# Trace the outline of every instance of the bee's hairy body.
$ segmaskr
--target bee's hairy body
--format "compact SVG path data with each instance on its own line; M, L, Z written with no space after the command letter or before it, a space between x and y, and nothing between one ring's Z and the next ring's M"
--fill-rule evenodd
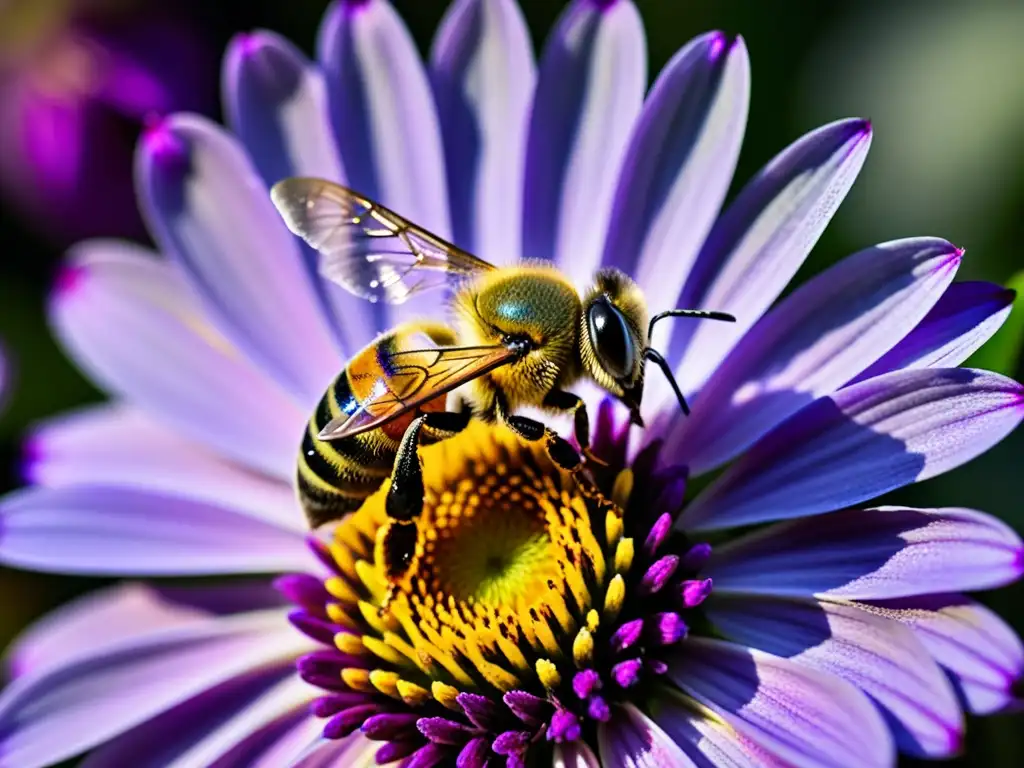
M391 474L404 431L417 413L411 412L383 427L340 440L326 441L318 439L319 432L333 419L360 406L373 385L384 375L381 351L421 346L423 334L437 345L446 346L454 342L454 334L441 323L406 323L382 334L355 355L343 371L332 381L319 402L304 432L298 460L297 484L300 501L312 527L337 519L358 508L367 497L376 491ZM444 410L446 397L440 396L418 409L424 412Z
M392 587L411 567L418 544L417 521L425 496L418 446L457 435L472 419L503 423L527 441L544 440L551 460L593 491L584 462L603 463L589 451L589 419L584 401L570 389L579 379L588 379L629 408L631 423L643 427L640 411L646 361L655 363L667 377L685 414L689 408L665 358L648 344L651 331L660 318L683 316L735 320L727 313L684 309L662 311L649 321L646 301L639 287L618 269L600 269L582 297L562 273L548 263L523 263L502 269L460 248L355 191L321 178L285 178L272 187L271 198L290 230L321 254L320 274L367 300L400 304L417 292L442 285L456 288L451 304L453 327L432 323L407 323L382 335L357 355L329 387L307 427L300 455L297 481L300 499L313 528L353 511L390 476L384 507L389 520L380 537L385 575ZM579 451L545 424L515 412L527 406L571 415ZM456 392L467 407L446 411L447 394Z
M456 290L451 302L454 328L433 322L409 322L383 334L358 353L329 386L307 426L300 451L297 482L300 501L313 527L353 511L391 475L404 431L417 414L444 410L446 398L442 395L380 428L338 440L320 440L317 435L334 419L357 408L369 394L369 388L386 375L380 352L417 346L413 337L425 335L438 346L483 347L507 343L509 338L528 339L529 350L522 357L468 382L459 392L475 418L488 422L502 421L526 405L563 413L564 407L547 402L551 392L563 392L586 374L595 379L603 374L586 333L585 301L562 273L551 265L529 263L482 273ZM638 288L623 274L607 270L598 275L594 290L631 312L630 321L640 329L646 321L646 306ZM425 442L444 438L443 434L426 430ZM598 383L615 393L616 383L610 379Z
M542 406L544 399L551 390L569 387L579 379L581 372L578 319L582 312L581 300L576 290L557 269L544 265L527 265L500 269L481 275L461 288L454 297L452 305L460 345L492 345L501 343L505 337L519 335L529 338L532 350L519 359L467 384L465 396L477 418L494 421L524 406Z

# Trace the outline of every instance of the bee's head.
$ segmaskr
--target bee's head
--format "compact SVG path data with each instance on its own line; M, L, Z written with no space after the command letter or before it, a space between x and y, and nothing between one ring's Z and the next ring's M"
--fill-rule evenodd
M616 269L602 269L596 275L594 284L584 299L580 333L582 362L588 375L600 386L620 399L630 409L634 422L640 423L639 409L643 388L644 355L647 345L646 328L648 321L646 302L638 286L627 276Z

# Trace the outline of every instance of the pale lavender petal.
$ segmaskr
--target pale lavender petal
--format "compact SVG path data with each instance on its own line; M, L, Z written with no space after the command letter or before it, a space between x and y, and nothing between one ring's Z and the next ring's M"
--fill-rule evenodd
M714 225L681 292L676 306L720 310L736 315L736 323L677 321L672 326L671 344L659 341L685 390L695 390L751 326L776 299L799 268L852 185L866 157L871 139L871 127L866 121L854 119L832 123L807 134L774 158L740 193Z
M983 282L964 282L952 284L922 321L904 338L871 366L851 381L855 383L892 371L913 368L956 367L987 341L1001 326L1009 314L1016 294L1014 290Z
M733 176L746 124L750 86L750 64L743 38L731 39L719 31L696 38L674 56L654 83L634 129L617 184L608 236L604 245L602 266L615 266L636 278L654 312L672 307L693 262L718 213Z
M666 687L657 690L657 704L651 708L650 716L690 757L699 768L788 768L788 764L740 734L706 707L685 695L677 689Z
M851 386L814 402L768 433L691 503L679 521L683 528L705 530L810 515L857 504L913 482L933 477L967 462L999 442L1024 418L1024 391L1019 384L1000 375L968 369L927 369L895 372Z
M95 240L76 248L51 300L51 317L57 333L76 362L98 383L186 436L248 466L290 480L294 469L296 445L308 413L296 406L264 373L246 362L204 319L192 293L172 266L135 246Z
M319 737L306 747L298 758L288 764L288 768L369 768L376 765L375 754L382 746L380 742L369 741L362 733L357 732L345 740L336 740Z
M853 255L808 281L755 324L709 378L694 401L692 415L670 428L664 445L676 462L687 464L694 473L704 472L733 458L782 421L818 397L835 391L907 334L922 319L954 279L963 251L938 238L915 238L882 244Z
M12 676L35 674L95 653L145 633L184 626L203 620L209 614L192 606L182 605L164 599L157 591L137 582L118 585L86 595L62 606L35 622L15 640L5 653L7 669Z
M326 85L322 73L287 39L273 32L261 30L236 36L229 44L224 60L222 75L222 89L227 123L241 141L267 186L290 176L315 176L342 183L344 177L328 116Z
M272 725L286 715L296 712L310 703L317 696L317 690L295 675L291 675L259 696L251 697L247 705L219 723L211 723L208 733L172 761L165 764L169 768L189 768L193 766L215 765L257 731Z
M285 177L311 176L344 183L345 179L328 114L327 90L323 74L290 41L272 32L259 31L237 36L227 48L222 76L227 123L238 136L268 188ZM319 276L318 255L303 243L298 243L314 288L334 320L333 324L347 358L369 341L376 332L372 314L362 300Z
M280 766L292 766L295 761L314 740L319 737L323 730L324 721L310 714L303 717L284 733L272 744L267 747L263 753L253 759L251 768L280 768Z
M43 424L27 439L23 469L24 478L35 484L57 487L80 485L109 485L135 488L212 503L297 531L305 531L307 526L290 483L274 479L227 461L200 445L177 435L133 407L122 404L103 404L60 416Z
M0 501L0 561L8 565L52 572L106 575L188 575L303 571L313 566L314 560L305 545L303 534L217 505L140 490L99 486L29 489L10 494Z
M687 755L660 727L632 704L626 703L614 708L611 720L599 724L597 735L598 746L601 763L607 766L620 766L624 768L662 768L669 766L684 768L694 767L695 763Z
M743 737L790 763L839 768L871 767L892 764L895 758L893 741L883 718L865 695L841 678L762 652L718 640L691 638L669 658L668 677L686 693L714 712Z
M279 666L268 671L259 671L235 677L165 711L93 750L82 761L81 768L167 768L183 766L215 765L219 768L232 768L239 763L225 754L215 763L183 763L182 758L193 747L234 719L255 700L263 698L276 687L295 682L294 670ZM286 712L279 727L283 730L297 715ZM264 734L251 732L249 742ZM244 749L244 739L235 752Z
M866 611L852 603L801 599L784 599L746 595L721 595L717 590L705 607L713 626L728 639L847 679L886 709L900 751L930 758L947 757L956 754L962 746L964 723L958 700L948 680L914 633L900 623Z
M268 190L240 144L216 124L196 115L180 114L168 118L148 130L140 143L136 159L136 177L140 203L152 233L162 250L180 264L219 328L295 397L299 405L312 407L341 366L341 357L297 245L271 203Z
M553 768L602 768L601 763L584 741L578 741L559 744L555 746L553 758Z
M261 669L286 668L294 657L310 648L309 641L283 621L278 610L227 618L216 618L200 624L152 632L57 668L16 678L0 695L0 727L5 735L0 765L13 766L43 765L61 761L121 733L228 680Z
M575 0L561 15L543 50L532 108L526 153L523 224L523 257L554 260L576 283L588 283L598 263L610 216L615 187L631 131L642 104L646 85L646 44L641 19L632 0Z
M955 508L929 509L882 507L874 509L848 510L796 520L765 528L715 548L701 575L714 579L714 594L733 592L785 596L824 596L849 599L883 599L935 592L939 584L943 590L975 590L1004 585L1017 579L1024 570L1024 543L1008 525L989 515L972 510Z
M1024 647L1015 632L991 610L963 595L926 595L916 597L871 602L863 607L906 624L912 629L932 656L949 672L971 713L983 715L997 712L1012 704L1020 705L1021 681L1024 676Z
M441 133L427 75L406 26L387 0L366 0L356 3L345 0L333 4L324 18L318 41L318 56L327 79L330 113L342 162L349 185L442 237L450 236L450 228Z
M435 37L431 53L430 75L442 133L454 243L493 263L510 264L521 258L522 195L527 121L536 75L532 46L522 14L515 0L458 0L450 6Z

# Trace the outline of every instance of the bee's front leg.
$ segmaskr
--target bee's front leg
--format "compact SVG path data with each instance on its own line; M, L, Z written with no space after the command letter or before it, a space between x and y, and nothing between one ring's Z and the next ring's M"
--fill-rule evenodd
M585 458L600 467L608 467L607 463L591 452L590 447L590 432L589 417L586 405L580 397L573 393L558 389L553 389L546 395L542 404L545 407L566 412L572 412L574 436Z
M421 460L417 451L425 434L435 438L445 438L461 431L469 424L470 413L431 412L413 420L402 437L392 470L391 483L385 501L385 510L389 520L383 535L383 556L386 579L393 584L408 571L414 557L418 535L416 521L422 510L424 491ZM390 602L392 590L390 588L384 606Z

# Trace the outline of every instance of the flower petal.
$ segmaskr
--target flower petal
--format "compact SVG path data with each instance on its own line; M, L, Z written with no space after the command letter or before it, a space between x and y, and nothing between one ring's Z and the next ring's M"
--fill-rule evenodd
M1010 527L988 514L960 508L926 509L883 507L874 509L846 510L792 521L765 528L715 548L701 575L714 580L715 593L734 592L784 596L825 596L850 599L882 599L935 592L937 584L948 590L974 590L999 586L1016 580L1024 570L1024 543Z
M22 767L56 763L119 734L226 681L257 670L286 669L291 659L311 646L307 640L288 625L279 609L229 618L215 618L199 624L155 631L52 670L15 679L0 695L0 728L5 736L0 765Z
M327 90L323 74L289 41L273 32L258 31L237 36L230 44L225 58L222 76L227 122L245 147L257 170L268 187L287 176L311 176L344 183L344 176L328 114ZM320 277L318 269L319 257L313 249L297 241L313 286L326 310L334 320L333 329L338 335L346 358L350 357L376 334L373 317L364 302L335 284Z
M694 391L783 290L805 259L853 183L865 159L871 140L871 127L866 121L854 119L835 122L805 135L773 159L741 192L712 227L675 306L713 309L734 314L736 323L674 323L670 344L660 342L684 390Z
M900 623L866 611L852 603L740 595L721 595L716 591L706 605L707 615L718 631L732 641L845 678L886 709L900 750L909 754L933 758L948 757L958 752L962 744L964 724L958 701L949 682L917 637Z
M224 59L222 82L225 112L228 124L244 145L254 165L268 187L286 177L313 175L341 183L344 177L328 116L326 86L322 73L287 39L273 32L261 30L236 36L230 43Z
M136 158L136 175L141 205L153 235L162 250L182 266L219 328L289 391L300 405L313 407L342 362L296 243L273 207L267 189L240 144L216 124L196 115L180 114L166 119L145 133Z
M51 318L62 341L79 365L99 383L186 436L240 462L276 476L290 479L294 469L296 447L306 415L257 369L245 362L204 320L194 298L173 267L136 247L94 240L73 250L71 265L63 274L51 302Z
M515 0L458 0L450 6L435 37L431 54L430 74L443 139L454 243L494 264L512 264L521 258L522 196L527 119L536 76L531 40L521 12Z
M1014 290L983 282L952 283L931 310L909 334L867 369L853 379L851 384L896 370L915 368L957 367L980 347L998 330L1009 315L1016 294Z
M652 308L658 310L672 307L700 247L717 216L733 176L746 125L750 85L750 61L742 38L730 39L719 31L700 36L681 49L661 72L651 90L634 129L617 184L608 236L604 246L602 265L618 267L635 278Z
M654 722L633 705L626 703L614 709L611 721L599 723L597 737L601 764L608 766L620 766L624 768L661 768L668 766L687 768L696 765L679 746Z
M117 575L187 575L232 573L256 573L304 570L314 565L301 532L286 529L217 505L125 488L88 486L84 487L26 489L7 496L0 502L0 562L14 566L61 573Z
M229 728L256 702L264 702L282 688L296 688L302 685L291 670L280 667L270 672L254 673L235 678L176 706L131 729L94 750L82 761L81 768L120 768L125 765L134 768L166 768L186 766L215 765L225 768L240 764L230 759L231 747L215 761L200 762L192 759L193 749ZM280 718L282 731L296 715L287 713ZM258 724L246 734L250 741L260 736ZM246 740L244 736L236 748L242 748ZM306 695L308 700L311 689L306 685Z
M912 629L928 651L950 674L971 713L982 715L997 712L1012 704L1020 704L1020 682L1024 676L1024 645L1012 629L990 609L965 596L951 594L947 595L927 595L883 601L872 601L862 607L906 624Z
M602 768L602 764L583 740L555 745L553 759L553 768Z
M532 108L526 151L523 232L523 255L528 258L551 259L579 284L588 283L598 263L610 216L616 181L635 119L641 110L646 84L646 44L641 19L632 0L575 0L561 15L543 50Z
M258 696L249 697L246 706L240 708L229 717L225 717L225 712L221 712L220 722L215 721L207 723L208 733L171 762L166 763L167 768L186 768L203 765L215 765L260 730L273 725L283 718L299 711L315 698L317 691L294 674L290 674L284 680ZM119 765L135 764L130 762L123 762Z
M962 250L938 238L916 238L882 244L853 255L808 281L755 324L709 378L693 404L693 414L669 431L665 445L676 461L687 464L696 474L727 462L805 404L840 387L913 329L949 286L959 266Z
M665 686L657 689L650 716L691 758L701 768L785 768L789 765L743 736L716 715L713 711L690 698L677 689Z
M685 511L680 522L683 528L703 530L810 515L856 504L913 482L923 480L959 466L995 445L1019 423L1024 414L1024 390L1018 383L996 374L968 369L928 369L899 371L847 387L802 409L762 438L709 487Z
M714 712L743 737L789 762L801 765L845 767L891 765L894 761L894 746L889 732L881 716L866 697L851 684L835 676L759 651L716 640L691 637L668 661L668 677L686 693Z
M128 487L212 503L303 533L308 527L296 502L291 485L245 469L168 430L138 410L123 404L103 404L60 416L47 422L28 438L23 474L31 483L53 487L84 485L107 485Z
M265 749L263 753L253 758L251 768L280 768L280 766L293 766L298 757L302 754L309 744L321 736L323 729L324 721L311 714L307 714L295 723L291 728Z
M6 652L7 667L12 677L38 673L96 653L110 646L149 632L189 625L205 619L209 614L195 607L167 601L156 591L143 584L121 584L86 595L62 606L37 621L21 634Z
M330 114L339 151L349 185L441 237L449 237L450 229L441 134L427 75L407 28L387 0L367 0L357 3L343 1L334 3L324 18L318 41L318 56L327 79Z

